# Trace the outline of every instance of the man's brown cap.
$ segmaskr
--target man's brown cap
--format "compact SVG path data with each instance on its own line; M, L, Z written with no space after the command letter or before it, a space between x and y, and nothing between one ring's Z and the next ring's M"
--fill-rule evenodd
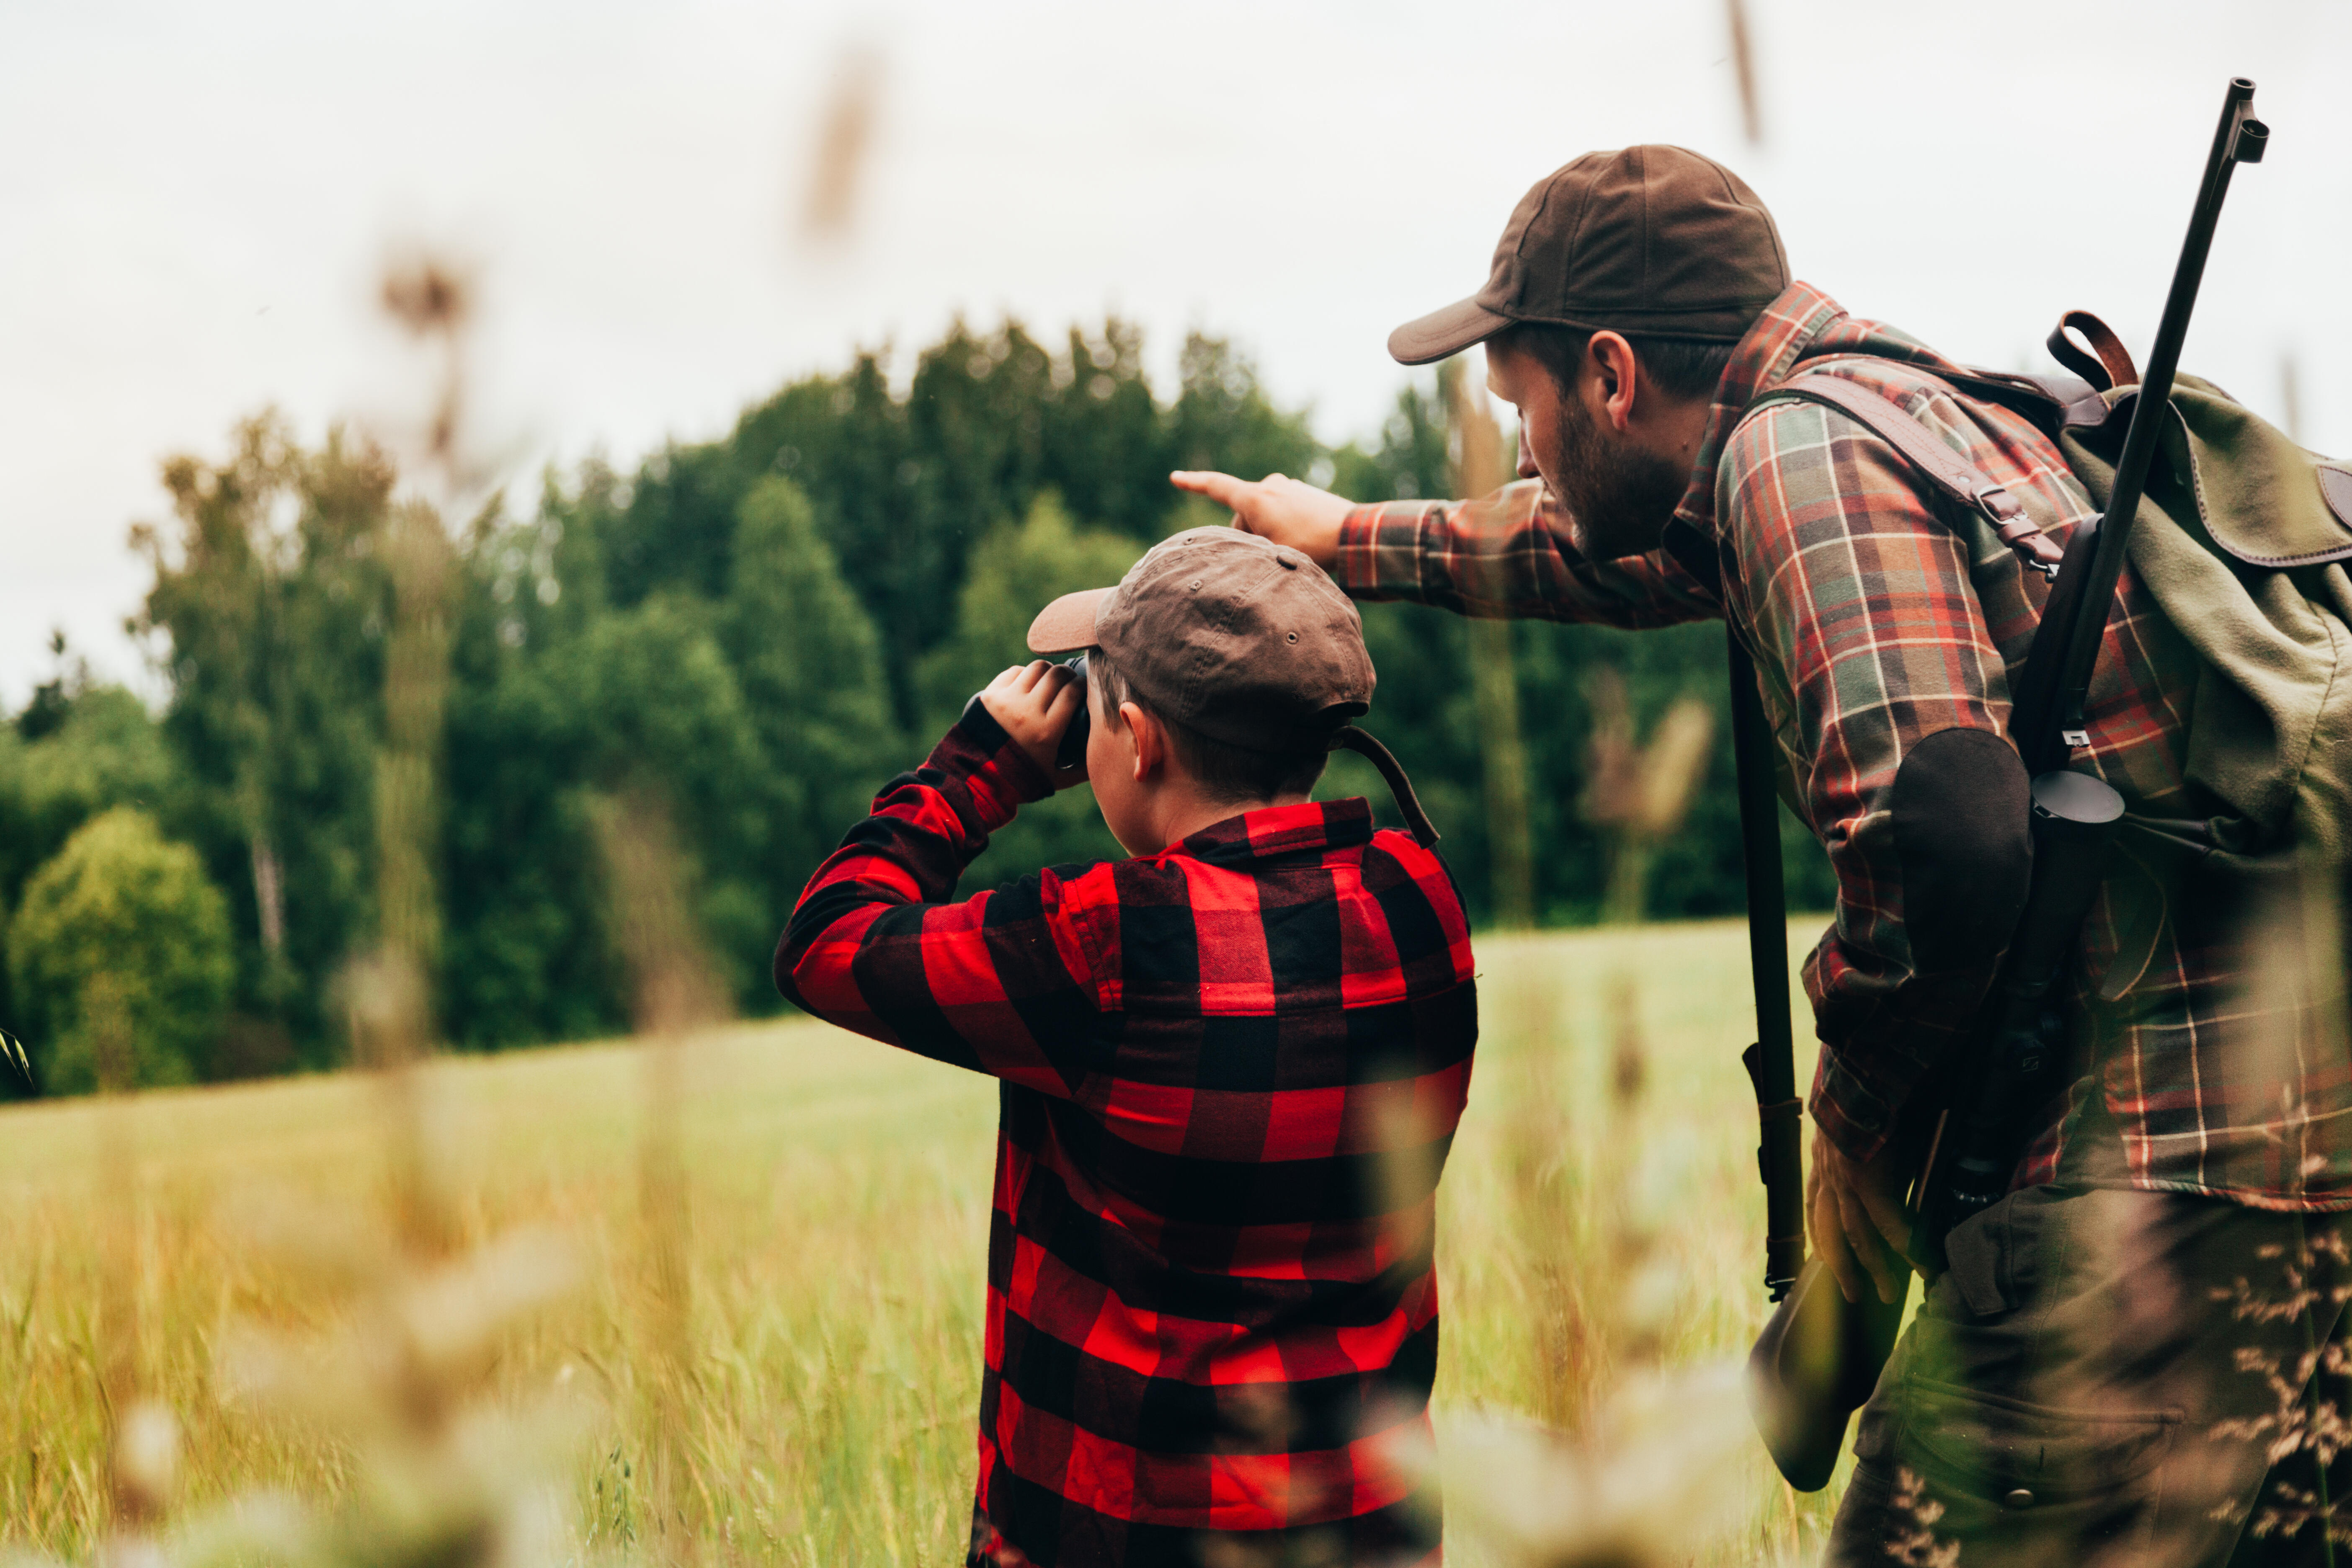
M1047 655L1100 647L1152 711L1228 745L1277 754L1324 752L1346 721L1368 711L1375 682L1356 606L1326 574L1302 552L1229 526L1207 526L1179 532L1147 552L1117 586L1064 595L1037 616L1027 636L1031 651Z
M1586 153L1538 184L1520 200L1499 242L1487 284L1475 296L1400 327L1389 336L1389 351L1401 363L1420 364L1445 359L1519 321L1689 341L1736 342L1790 279L1788 263L1772 217L1750 187L1721 164L1688 150L1663 144Z

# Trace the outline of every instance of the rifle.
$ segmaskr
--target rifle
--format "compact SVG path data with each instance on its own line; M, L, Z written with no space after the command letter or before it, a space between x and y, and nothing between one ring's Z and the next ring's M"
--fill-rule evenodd
M2064 1029L2051 1005L2102 880L2126 802L2105 782L2065 766L2090 742L2083 708L2170 399L2178 362L2232 169L2262 159L2269 132L2252 114L2253 82L2231 80L2146 374L2140 380L2105 510L2071 532L2013 698L2011 733L2031 780L2032 882L1979 1032L1982 1047L1953 1065L1908 1200L1917 1217L1912 1260L1931 1278L1940 1271L1944 1237L2004 1194L2036 1112L2052 1098ZM1803 1262L1801 1170L1796 1127L1783 1102L1793 1094L1784 949L1768 976L1761 927L1786 942L1769 751L1754 756L1743 741L1738 753L1759 1040L1747 1054L1762 1118L1759 1170L1768 1190L1767 1285L1778 1308L1750 1354L1749 1399L1758 1426L1783 1475L1798 1490L1819 1490L1832 1472L1853 1412L1869 1398L1896 1338L1905 1304L1848 1303L1819 1261ZM1752 667L1735 640L1731 667L1736 738L1764 724ZM1790 1215L1798 1216L1793 1252L1786 1234Z

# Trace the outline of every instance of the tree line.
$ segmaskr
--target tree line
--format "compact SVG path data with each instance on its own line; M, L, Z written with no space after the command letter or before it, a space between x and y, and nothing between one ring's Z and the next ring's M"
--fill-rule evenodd
M626 791L663 802L683 855L695 913L720 982L744 1013L776 1011L767 957L801 885L889 774L913 765L990 674L1022 657L1027 620L1054 594L1112 581L1154 540L1223 515L1168 486L1171 468L1305 475L1360 500L1445 494L1459 455L1435 381L1410 381L1374 437L1327 448L1225 341L1189 337L1171 396L1150 384L1137 329L1113 319L1051 348L1011 321L983 333L958 322L895 384L886 351L789 383L713 442L667 445L625 473L597 458L545 476L535 499L496 497L452 527L435 647L446 649L430 885L438 910L428 1009L449 1044L472 1050L600 1036L626 1026L627 994L593 830L598 801ZM384 451L341 429L311 447L267 413L240 424L223 454L166 460L169 520L131 531L153 582L131 622L163 679L162 711L90 677L59 637L53 673L0 731L0 1026L25 1043L35 1070L3 1092L73 1091L105 1079L111 1038L126 1082L199 1081L335 1065L348 1049L342 976L382 924L375 865L397 578L388 556L402 479ZM1517 698L1533 913L1548 924L1595 920L1611 896L1606 837L1582 806L1594 784L1596 714L1621 692L1638 726L1689 693L1722 707L1720 627L1644 633L1522 624L1474 639L1459 618L1419 606L1365 605L1366 636L1381 678L1370 726L1411 770L1475 920L1493 916L1488 748L1473 689L1504 659ZM1731 913L1742 896L1727 748L1718 740L1686 826L1646 858L1646 906L1666 917ZM1044 864L1118 853L1081 790L1024 815L966 878L967 891ZM1341 756L1322 792L1386 796L1370 769ZM1826 866L1793 856L1794 897L1826 903Z

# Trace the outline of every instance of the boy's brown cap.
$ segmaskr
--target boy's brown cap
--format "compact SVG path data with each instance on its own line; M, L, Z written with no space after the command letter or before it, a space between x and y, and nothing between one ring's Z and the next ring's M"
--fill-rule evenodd
M1116 586L1065 595L1038 614L1027 636L1031 652L1052 655L1100 647L1152 711L1227 745L1276 754L1321 752L1349 721L1368 711L1376 679L1354 603L1301 552L1228 526L1206 526L1175 534L1146 553Z
M1520 200L1502 235L1486 285L1473 297L1399 327L1389 338L1389 351L1401 363L1422 364L1447 358L1519 321L1693 341L1736 342L1790 279L1785 253L1771 216L1755 193L1727 168L1687 149L1662 144L1585 153L1538 183Z

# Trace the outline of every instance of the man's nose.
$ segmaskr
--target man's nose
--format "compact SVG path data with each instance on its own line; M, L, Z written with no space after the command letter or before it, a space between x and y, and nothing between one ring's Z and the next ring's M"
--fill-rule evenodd
M1525 426L1523 422L1517 436L1517 454L1516 468L1517 475L1521 479L1533 479L1540 477L1528 447Z

